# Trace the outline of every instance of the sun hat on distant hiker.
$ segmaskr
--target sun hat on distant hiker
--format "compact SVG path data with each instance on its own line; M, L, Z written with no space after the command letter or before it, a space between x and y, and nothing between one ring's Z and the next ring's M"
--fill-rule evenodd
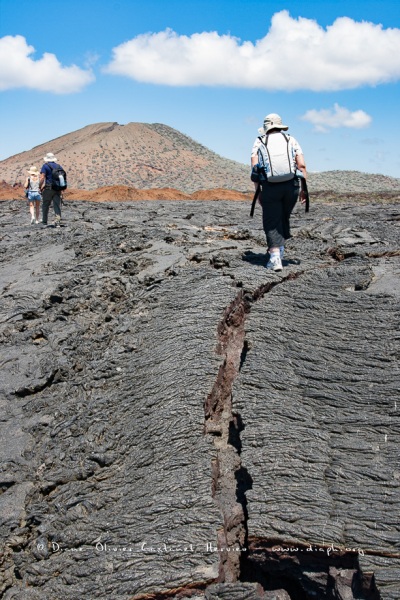
M46 156L42 159L46 162L57 162L57 160L53 153L50 152L46 154Z
M288 126L282 124L281 116L275 113L271 113L264 118L263 127L259 129L259 133L263 134L268 132L273 129L288 130Z
M28 169L28 174L33 175L39 175L39 171L37 167L35 166L31 166L29 170Z

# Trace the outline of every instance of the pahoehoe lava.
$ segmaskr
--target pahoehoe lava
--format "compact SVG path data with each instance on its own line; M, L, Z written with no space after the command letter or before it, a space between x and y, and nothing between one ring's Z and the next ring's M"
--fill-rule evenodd
M399 210L397 204L315 204L307 215L296 209L282 276L265 271L265 243L260 221L248 219L248 204L224 202L190 202L182 201L86 204L75 201L65 207L65 226L58 230L21 224L21 205L16 201L2 202L0 251L2 368L1 375L0 590L6 600L105 598L144 600L203 598L209 600L398 599L400 558L398 445L400 433L398 408Z

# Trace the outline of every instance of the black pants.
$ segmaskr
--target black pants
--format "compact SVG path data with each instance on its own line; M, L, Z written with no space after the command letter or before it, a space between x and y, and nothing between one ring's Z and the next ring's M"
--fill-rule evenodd
M262 185L262 194L261 198L263 213L263 226L267 241L268 248L283 246L286 239L291 238L290 229L290 217L298 199L300 189L298 179L296 178L287 182L275 183L266 183Z
M50 204L53 203L53 207L55 215L61 217L61 199L60 192L52 189L51 186L46 185L43 191L42 212L42 219L43 223L47 223L48 219L48 215Z

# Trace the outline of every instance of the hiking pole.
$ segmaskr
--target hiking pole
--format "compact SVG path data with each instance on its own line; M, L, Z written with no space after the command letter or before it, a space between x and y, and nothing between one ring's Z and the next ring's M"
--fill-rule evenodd
M301 179L301 190L303 193L306 201L305 204L305 212L309 212L310 201L309 196L307 184L306 180L303 176Z
M258 185L254 195L251 207L250 216L251 217L253 217L256 203L258 197L261 189L261 186L259 182Z

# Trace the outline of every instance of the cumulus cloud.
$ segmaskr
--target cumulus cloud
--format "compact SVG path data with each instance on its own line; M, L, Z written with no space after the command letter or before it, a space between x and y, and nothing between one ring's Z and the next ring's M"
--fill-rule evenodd
M317 110L313 109L306 112L301 118L302 120L307 121L313 124L316 131L321 132L326 132L330 129L335 128L348 128L361 129L369 126L372 120L371 116L362 110L357 110L352 112L346 108L342 107L335 103L333 109L325 109Z
M89 70L83 70L74 65L67 67L62 66L54 54L44 53L42 58L35 60L30 56L35 52L33 47L28 45L23 35L0 37L0 90L6 90L16 88L26 88L62 94L78 92L86 85L94 80L93 73Z
M105 72L129 77L137 81L174 86L224 86L273 90L298 90L329 91L354 88L394 81L400 79L400 29L385 29L380 25L367 22L358 22L346 17L337 18L331 26L324 29L314 20L303 18L293 19L286 10L274 14L270 28L265 37L254 43L214 32L196 33L190 36L180 35L169 29L158 33L142 34L114 48L112 61L105 68Z

